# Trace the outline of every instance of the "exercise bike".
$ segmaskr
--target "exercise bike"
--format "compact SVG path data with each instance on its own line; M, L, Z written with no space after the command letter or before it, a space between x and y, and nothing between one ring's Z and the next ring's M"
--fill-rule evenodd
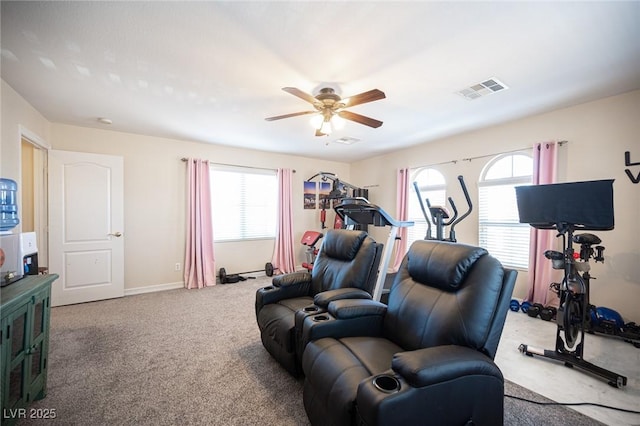
M593 258L597 262L604 262L604 248L599 237L591 233L575 234L575 230L613 230L613 199L612 180L517 187L516 192L521 223L528 223L539 229L556 229L563 240L563 252L550 250L545 252L545 257L551 260L554 268L564 270L564 277L558 289L560 300L557 316L556 342L554 351L535 348L525 344L519 346L519 352L532 357L536 355L563 362L565 366L578 369L606 380L610 386L619 388L627 384L626 377L595 365L583 359L585 339L585 333L589 328L590 314L589 293L591 280L589 259ZM579 253L575 251L573 243L581 245Z
M459 219L458 216L458 211L456 206L452 197L448 197L448 201L454 214L451 215L448 209L444 206L436 205L432 206L428 198L424 198L430 214L427 214L427 210L424 205L418 183L414 181L413 185L418 198L421 209L427 224L427 230L424 240L434 240L456 242L455 226L468 216L472 211L473 207L463 176L459 175L458 179L465 197L468 209ZM445 238L444 231L447 226L450 226L449 238ZM432 236L432 222L436 229L436 237Z

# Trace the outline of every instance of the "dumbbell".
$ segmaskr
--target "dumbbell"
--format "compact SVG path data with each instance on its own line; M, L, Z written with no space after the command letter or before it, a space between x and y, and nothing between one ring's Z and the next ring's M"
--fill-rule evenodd
M520 309L520 304L516 299L512 299L510 302L510 306L509 307L511 311L518 312Z
M526 301L522 302L521 306L520 306L523 313L527 313L529 309L531 306L530 302Z
M528 316L532 317L533 318L537 317L544 308L543 304L538 303L534 303L527 311Z
M557 312L557 308L550 306L549 306L542 308L539 314L541 319L545 320L546 321L551 321L551 320L556 318Z

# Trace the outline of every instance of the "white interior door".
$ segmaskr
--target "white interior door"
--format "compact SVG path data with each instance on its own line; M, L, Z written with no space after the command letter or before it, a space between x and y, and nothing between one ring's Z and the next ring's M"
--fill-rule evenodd
M116 156L51 150L48 157L49 167L49 272L59 274L60 278L52 285L52 306L72 304L124 296L124 229L123 196L123 158Z

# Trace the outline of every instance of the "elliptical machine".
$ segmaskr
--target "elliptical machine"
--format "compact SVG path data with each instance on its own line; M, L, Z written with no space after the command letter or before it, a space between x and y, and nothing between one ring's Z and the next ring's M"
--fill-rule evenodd
M458 179L465 197L468 208L466 212L458 219L458 211L452 197L448 197L448 201L454 214L452 216L446 206L431 205L428 198L424 198L430 214L427 214L427 210L424 205L422 196L418 184L414 180L413 185L419 201L421 209L427 223L427 231L424 240L434 240L456 242L455 226L468 216L472 211L473 207L463 176L459 174ZM444 231L447 226L450 226L449 238L445 238ZM436 237L432 237L432 222L436 229Z
M627 381L626 377L595 365L583 359L585 330L588 330L590 317L589 293L591 277L589 259L593 257L596 262L604 262L604 247L599 245L602 241L597 236L589 233L573 234L577 230L613 230L613 180L515 187L521 223L528 223L536 229L558 229L558 236L563 238L563 252L553 251L545 251L545 257L552 260L554 269L564 269L564 277L559 289L560 304L557 314L557 325L555 350L544 350L521 344L518 351L530 357L535 355L563 362L566 367L576 368L604 379L612 386L618 388L626 385ZM580 252L576 254L573 243L580 244Z

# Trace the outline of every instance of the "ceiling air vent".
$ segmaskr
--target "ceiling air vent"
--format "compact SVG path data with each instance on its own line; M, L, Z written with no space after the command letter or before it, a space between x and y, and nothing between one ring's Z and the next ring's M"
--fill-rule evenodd
M350 145L360 141L361 140L356 138L350 137L344 137L334 140L334 142L346 145Z
M498 92L509 88L506 85L495 78L491 78L484 81L463 89L456 93L460 95L469 100L475 99Z

